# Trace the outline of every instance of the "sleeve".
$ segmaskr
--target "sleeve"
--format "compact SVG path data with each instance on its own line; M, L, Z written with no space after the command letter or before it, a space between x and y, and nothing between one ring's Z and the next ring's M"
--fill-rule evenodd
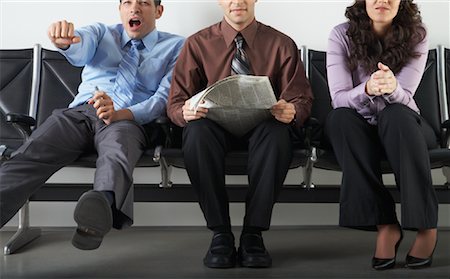
M343 33L341 32L335 27L331 32L328 42L327 55L327 72L328 82L333 108L344 107L351 108L360 111L364 107L368 105L371 99L365 92L365 87L367 80L355 86L353 83L352 73L348 66L348 57L347 50L348 46Z
M75 35L81 37L81 42L74 44L70 45L69 49L63 50L59 49L58 51L65 56L70 63L75 66L80 67L84 66L91 61L95 54L100 41L106 31L106 26L98 23L90 26L88 26L75 30Z
M422 76L424 72L428 54L428 41L426 36L416 47L416 52L419 56L415 58L411 59L411 61L401 69L401 71L396 75L397 81L397 88L391 94L387 94L383 95L383 96L388 103L400 103L406 105L412 101L415 93L421 80Z
M299 128L303 125L304 121L310 116L313 97L309 81L307 80L305 70L302 62L300 58L299 51L296 45L292 40L286 49L287 53L286 59L281 66L280 75L278 82L278 87L280 91L280 99L283 99L290 103L294 104L296 113L294 121L296 126Z
M205 77L201 61L198 57L198 53L194 39L190 36L187 40L181 52L174 69L172 79L167 107L167 114L171 121L180 127L184 127L186 123L183 117L182 108L186 100L190 99L193 95L205 87Z
M169 56L169 61L164 75L159 84L158 88L154 94L148 99L144 101L131 106L128 109L132 112L136 122L140 124L148 123L152 121L162 115L164 115L168 98L171 80L172 80L173 69L174 69L176 62L182 48L184 40L180 39L176 44L172 52Z

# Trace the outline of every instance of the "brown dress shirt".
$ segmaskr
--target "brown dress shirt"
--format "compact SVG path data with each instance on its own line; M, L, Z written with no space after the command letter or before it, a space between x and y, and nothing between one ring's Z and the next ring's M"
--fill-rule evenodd
M231 74L231 62L236 49L234 39L239 32L244 38L244 49L248 57L252 73L258 76L268 76L271 83L277 99L282 99L294 104L296 112L295 124L300 127L310 114L312 102L312 95L310 85L305 75L305 71L299 56L298 48L292 39L278 31L255 20L250 25L240 32L233 29L226 21L222 21L198 32L188 38L178 58L173 74L167 108L168 117L177 125L182 127L186 125L182 112L182 107L186 100L207 87Z

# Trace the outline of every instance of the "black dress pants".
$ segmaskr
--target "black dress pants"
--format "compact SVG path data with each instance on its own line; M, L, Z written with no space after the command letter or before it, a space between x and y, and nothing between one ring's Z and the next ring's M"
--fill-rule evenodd
M292 157L292 145L290 135L290 126L273 119L263 122L242 138L237 138L209 119L200 119L188 123L183 132L183 151L187 172L192 184L198 195L200 206L206 219L208 228L213 229L231 227L229 213L229 205L227 193L225 187L225 156L229 150L237 148L248 149L248 171L249 187L246 199L246 212L243 226L248 227L254 227L263 230L269 229L273 206L284 182Z
M391 104L378 114L378 125L371 125L355 110L347 108L339 108L332 111L327 118L325 132L332 145L336 158L343 172L340 200L340 226L371 230L375 230L377 225L398 223L395 210L395 204L389 192L383 184L380 161L387 158L394 173L396 184L400 191L401 199L401 205L402 227L411 230L436 228L437 224L438 202L432 183L428 149L437 146L437 137L432 129L421 116L406 106L399 104Z

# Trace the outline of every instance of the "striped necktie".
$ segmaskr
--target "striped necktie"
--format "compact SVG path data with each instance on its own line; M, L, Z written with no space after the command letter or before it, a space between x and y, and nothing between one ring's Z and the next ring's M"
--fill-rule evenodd
M119 95L123 94L129 97L131 97L136 88L137 83L136 81L137 71L139 64L139 49L142 44L142 40L130 40L131 45L127 53L123 56L122 60L119 65L117 76L115 81L114 92Z
M247 75L251 74L250 65L248 58L243 48L244 39L240 33L238 33L234 40L236 45L236 51L232 60L231 65L231 73L232 75L237 74Z

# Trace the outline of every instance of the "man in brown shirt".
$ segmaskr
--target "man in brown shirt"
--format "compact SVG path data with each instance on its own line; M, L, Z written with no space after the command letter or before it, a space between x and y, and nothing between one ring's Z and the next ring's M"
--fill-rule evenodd
M206 219L208 228L214 232L211 245L204 259L204 265L214 268L234 267L237 259L240 265L250 267L267 267L271 265L272 260L264 245L261 232L269 229L273 206L284 182L292 157L292 142L291 137L294 131L299 129L310 113L312 100L311 89L298 53L298 48L292 39L276 30L255 20L254 11L256 0L218 0L224 12L224 19L220 22L202 30L188 38L175 66L167 109L169 118L178 126L183 127L183 149L186 168L192 184L198 194L200 206ZM219 80L231 75L231 64L237 50L235 38L240 35L244 39L243 50L248 61L251 75L268 76L278 100L271 110L273 118L261 123L241 138L235 137L211 120L205 118L208 112L207 108L200 108L196 111L190 110L190 97ZM249 189L246 201L246 212L238 252L236 253L230 222L228 199L225 189L224 157L230 148L245 148L249 151L248 165Z

